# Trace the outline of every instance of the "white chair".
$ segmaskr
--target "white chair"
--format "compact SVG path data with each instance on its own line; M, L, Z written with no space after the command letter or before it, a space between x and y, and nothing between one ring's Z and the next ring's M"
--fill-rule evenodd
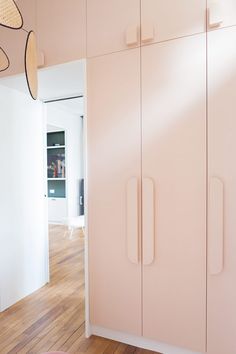
M64 218L64 224L67 225L68 229L68 231L66 231L64 236L66 236L69 230L69 239L71 239L73 235L74 230L77 229L82 229L83 235L85 234L85 220L84 215L79 216Z

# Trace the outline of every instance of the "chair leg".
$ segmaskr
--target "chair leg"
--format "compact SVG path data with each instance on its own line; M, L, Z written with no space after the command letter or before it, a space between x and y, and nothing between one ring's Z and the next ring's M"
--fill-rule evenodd
M80 228L82 229L83 235L84 237L85 235L85 227Z
M70 230L68 226L67 226L64 233L63 237L66 238L67 238L67 236L69 232L69 230Z
M73 233L74 231L74 227L70 227L70 232L69 239L72 239Z

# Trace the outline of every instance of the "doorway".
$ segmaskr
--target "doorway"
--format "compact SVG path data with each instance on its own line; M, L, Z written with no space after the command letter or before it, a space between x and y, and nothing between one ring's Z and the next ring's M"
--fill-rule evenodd
M45 102L46 120L47 129L45 138L46 144L46 177L48 221L49 251L49 281L60 283L66 281L67 273L72 277L72 273L68 270L78 269L75 264L80 264L84 260L79 256L83 253L84 247L84 166L84 113L83 94L79 96L49 100ZM79 274L74 274L74 281L80 283ZM56 276L60 273L60 277Z
M70 229L70 236L73 236L73 228L84 226L83 220L84 212L84 174L83 121L84 117L83 106L83 96L74 98L55 100L45 103L46 107L47 126L46 141L47 177L48 216L49 224L60 224L67 225Z
M2 90L5 104L4 113L8 119L3 118L6 126L4 132L8 140L7 130L11 139L8 144L9 148L6 153L8 162L14 156L14 164L8 166L13 172L11 182L15 181L16 165L19 175L10 195L16 194L13 205L9 203L9 216L15 209L14 221L11 233L14 237L9 238L17 252L8 253L12 256L4 270L4 278L6 285L4 291L4 312L0 319L2 331L0 347L5 352L39 353L52 350L76 351L84 343L91 343L85 339L85 311L84 238L82 229L75 226L72 235L67 223L69 217L75 218L84 214L83 182L84 178L84 167L83 128L85 124L84 109L84 91L85 61L79 61L39 70L40 100L35 102L30 99L27 92L23 90L25 80L23 76L4 79L5 86ZM48 207L48 197L65 202L54 218ZM50 156L50 161L55 163L48 176L48 168L47 150L55 150ZM14 335L9 336L7 327L14 328ZM16 199L20 197L23 201L20 208ZM24 337L25 330L30 334L25 342ZM59 157L54 161L56 149ZM48 255L50 255L50 267L48 267ZM48 234L48 219L51 223ZM8 191L5 198L10 200ZM12 273L8 277L9 269ZM3 323L7 323L5 330ZM51 138L47 139L49 133Z

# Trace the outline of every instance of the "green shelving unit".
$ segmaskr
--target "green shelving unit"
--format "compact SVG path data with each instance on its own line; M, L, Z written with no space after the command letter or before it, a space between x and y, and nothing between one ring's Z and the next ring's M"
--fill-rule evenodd
M66 198L66 168L65 145L65 131L59 131L55 132L47 132L47 169L48 191L48 198Z

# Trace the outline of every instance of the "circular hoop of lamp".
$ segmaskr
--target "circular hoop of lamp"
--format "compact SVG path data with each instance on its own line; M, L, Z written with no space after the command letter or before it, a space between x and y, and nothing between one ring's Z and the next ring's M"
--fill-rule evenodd
M17 30L22 28L23 26L23 18L21 13L17 5L14 0L0 0L0 25L1 25L8 28L15 29Z
M37 50L36 37L34 32L30 31L28 34L26 42L25 53L25 72L29 91L33 99L36 100L38 95L38 82L37 61Z
M10 65L10 62L8 57L4 50L0 47L0 72L4 71L8 69Z

